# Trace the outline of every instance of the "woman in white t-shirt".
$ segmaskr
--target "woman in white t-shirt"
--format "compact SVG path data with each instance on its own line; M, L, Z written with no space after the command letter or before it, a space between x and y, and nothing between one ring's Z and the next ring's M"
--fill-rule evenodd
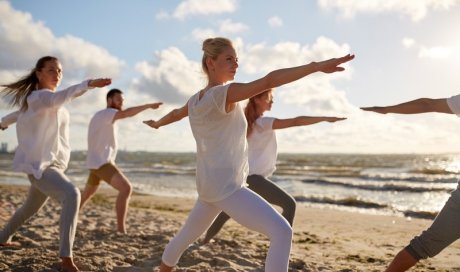
M460 181L457 187L452 193L450 197L445 204L434 220L431 226L419 235L414 237L405 248L402 249L394 258L387 268L386 272L406 271L412 267L420 260L435 256L452 243L460 238ZM432 99L428 98L422 98L395 105L382 107L366 107L360 108L366 111L370 111L385 114L389 113L408 114L413 114L434 112L460 115L460 94L449 98Z
M265 264L265 271L287 271L292 237L292 230L288 222L265 200L244 186L248 173L246 130L247 126L242 107L238 102L256 95L268 89L294 81L315 72L331 73L344 70L340 65L353 59L354 55L347 55L343 57L309 64L301 66L273 71L264 77L248 83L225 83L233 80L238 67L238 61L235 50L230 40L223 38L211 38L203 42L202 68L208 77L208 83L206 87L192 96L184 106L169 113L158 121L144 121L147 125L156 128L172 123L188 116L197 147L197 163L196 178L198 199L183 227L167 245L163 254L160 271L170 271L178 262L184 250L206 230L221 211L225 212L242 225L268 236L271 241Z
M277 148L277 144L275 130L298 126L302 126L311 125L320 122L334 122L344 120L347 118L327 117L321 117L299 116L294 118L284 119L280 119L262 116L264 112L271 110L273 99L272 91L271 89L250 98L244 110L248 126L247 132L248 150L249 174L247 180L248 188L258 194L270 203L281 207L283 216L289 223L292 228L296 207L296 203L294 198L268 178L276 170ZM230 217L225 212L221 212L206 233L203 243L206 243L216 235Z
M62 271L79 271L73 261L72 250L75 235L80 197L80 191L70 181L64 173L70 159L69 132L69 113L62 105L85 93L88 89L96 87L103 87L111 83L111 79L102 79L88 80L58 92L56 90L62 79L62 66L56 57L47 56L39 59L34 69L28 74L19 80L10 84L0 85L3 87L2 94L11 99L10 104L19 107L19 110L2 118L0 128L5 129L11 124L16 123L16 127L18 143L13 163L13 169L27 174L31 184L27 198L24 203L14 214L0 232L0 246L20 246L20 243L10 241L17 229L41 209L50 196L60 202L62 206L59 229L60 233L60 240L59 253L62 260Z

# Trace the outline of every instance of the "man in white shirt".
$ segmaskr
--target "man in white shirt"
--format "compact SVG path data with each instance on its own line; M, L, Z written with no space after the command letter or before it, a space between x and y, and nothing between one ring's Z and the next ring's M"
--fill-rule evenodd
M133 107L123 110L122 108L124 99L122 91L114 88L107 93L106 102L107 100L107 108L97 112L90 121L88 132L88 147L86 164L90 171L86 186L82 194L80 209L81 210L87 202L96 192L102 179L119 191L116 203L117 225L117 230L122 233L126 233L126 228L125 223L127 212L129 199L132 191L132 185L128 179L115 164L117 149L117 137L116 133L117 127L115 122L120 119L131 117L147 109L156 109L163 103L152 103Z

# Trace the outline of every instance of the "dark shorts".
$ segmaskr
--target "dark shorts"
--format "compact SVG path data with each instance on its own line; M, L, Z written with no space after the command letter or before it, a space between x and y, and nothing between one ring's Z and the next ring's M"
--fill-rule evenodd
M87 182L88 185L97 186L100 184L101 180L103 180L110 184L112 177L116 174L121 174L121 172L115 165L111 163L103 164L100 168L96 169L90 169L90 173Z

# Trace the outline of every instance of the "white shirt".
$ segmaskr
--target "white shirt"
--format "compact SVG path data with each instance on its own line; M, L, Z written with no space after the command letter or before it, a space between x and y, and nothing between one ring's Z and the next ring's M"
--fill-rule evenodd
M246 133L247 125L243 110L238 102L232 111L227 113L225 109L228 85L223 86L216 86L207 90L200 100L199 93L192 96L188 103L188 114L191 127L197 146L197 167L196 171L197 187L199 198L205 201L210 202L222 200L229 196L244 185L248 174L247 149Z
M249 176L254 174L266 177L271 176L276 169L277 149L276 133L273 129L273 123L276 118L266 117L259 117L255 122L252 132L248 138L248 147L249 169Z
M54 92L48 89L35 90L27 97L28 109L24 112L20 112L17 118L16 130L17 130L18 145L13 162L13 169L22 172L33 175L36 179L40 179L44 170L52 164L64 171L67 167L70 156L69 133L69 116L68 112L62 105L66 103L86 92L88 88L88 80L60 91Z
M7 127L12 124L18 121L17 120L17 119L20 113L20 111L15 111L3 117L2 118L0 121L0 126L3 127Z
M460 116L460 95L456 95L446 99L447 103L449 107L452 111L454 113L459 116Z
M109 162L114 165L117 153L117 140L116 133L117 127L113 120L115 115L119 110L111 108L107 108L97 112L91 119L88 130L88 147L86 164L89 169L96 169Z

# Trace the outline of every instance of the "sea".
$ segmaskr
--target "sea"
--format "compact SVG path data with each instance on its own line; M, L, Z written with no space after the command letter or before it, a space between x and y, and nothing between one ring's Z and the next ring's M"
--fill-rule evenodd
M389 214L412 218L434 218L447 200L451 191L456 188L460 177L460 154L397 154L393 155L339 154L282 154L278 156L277 169L271 179L295 198L299 205L330 208L362 213ZM141 194L193 198L197 197L195 182L195 153L168 153L119 151L117 158L117 164L133 184L134 191ZM9 153L0 154L0 184L30 185L25 174L13 172L11 166L14 154ZM85 164L86 153L82 151L72 152L67 174L77 187L83 188L88 174ZM105 182L103 186L110 188Z

